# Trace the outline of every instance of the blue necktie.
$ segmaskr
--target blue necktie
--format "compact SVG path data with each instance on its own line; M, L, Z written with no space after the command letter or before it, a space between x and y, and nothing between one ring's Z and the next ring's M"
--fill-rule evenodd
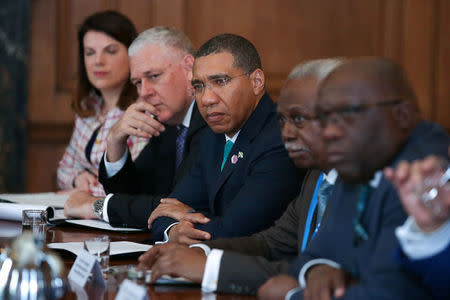
M320 224L321 221L326 208L327 202L327 201L332 190L333 185L332 185L325 179L324 179L318 191L318 195L317 214L317 224Z
M176 168L178 168L182 161L183 157L184 147L186 139L188 128L182 125L181 124L179 129L178 129L176 141Z
M223 162L222 160L221 171L222 171L225 164L228 156L234 144L231 140L228 140L225 145L224 149Z

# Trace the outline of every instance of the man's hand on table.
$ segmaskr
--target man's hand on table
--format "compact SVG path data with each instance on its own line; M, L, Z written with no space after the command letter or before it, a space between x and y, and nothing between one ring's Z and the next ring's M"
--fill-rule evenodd
M281 274L271 278L262 285L258 290L257 295L258 299L268 300L283 299L288 292L293 289L299 286L297 279L289 275L285 274Z
M339 298L343 297L348 286L357 282L356 280L351 278L350 274L344 270L332 267L325 264L322 264L313 266L306 272L306 287L303 294L305 300L330 300L334 298Z
M207 258L205 254L201 248L190 248L187 246L176 243L168 243L160 245L156 245L138 258L140 268L152 269L152 275L151 282L154 282L163 275L168 275L176 277L184 277L194 282L201 283Z
M93 196L88 193L84 191L74 191L67 200L64 205L64 213L66 217L80 218L87 219L96 219L93 209L93 203L97 200L103 198Z
M211 239L210 233L194 228L194 223L188 220L182 220L177 224L171 227L169 231L169 242L175 242L188 245L202 242L203 240L207 240Z
M173 198L162 198L160 203L157 207L151 214L148 220L148 228L150 229L153 222L158 218L164 216L169 217L175 219L179 221L186 218L192 214L194 210L190 206L186 205L182 202L177 199ZM194 223L198 222L205 223L209 221L205 216L201 214L201 218L195 219Z

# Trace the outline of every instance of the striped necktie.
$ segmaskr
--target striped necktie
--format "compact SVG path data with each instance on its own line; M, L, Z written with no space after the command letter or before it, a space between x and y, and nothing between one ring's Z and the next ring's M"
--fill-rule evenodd
M318 191L318 195L317 214L317 223L318 225L321 221L326 208L327 202L327 201L332 190L333 185L332 185L325 179L324 179Z
M186 137L188 129L188 128L182 125L180 125L180 126L177 133L176 142L176 166L177 170L182 161L183 157L185 141L186 141Z

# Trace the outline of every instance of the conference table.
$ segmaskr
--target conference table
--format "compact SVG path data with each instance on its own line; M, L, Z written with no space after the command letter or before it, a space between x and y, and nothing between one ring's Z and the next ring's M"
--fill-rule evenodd
M47 228L47 243L74 242L82 242L86 239L101 235L108 235L111 241L128 241L140 243L150 237L150 232L135 232L129 233L108 231L66 224ZM255 299L257 297L227 294L202 294L201 289L199 285L146 285L149 300L150 299L223 299ZM89 299L101 300L102 299L115 299L120 284L115 277L110 275L108 278L105 288L101 288L88 282L84 288ZM3 248L11 243L14 238L21 234L21 223L12 221L0 220L0 247ZM137 260L137 256L110 256L110 266L136 264ZM75 259L75 255L60 254L65 267L64 274L66 278ZM69 288L62 299L77 299L76 293Z

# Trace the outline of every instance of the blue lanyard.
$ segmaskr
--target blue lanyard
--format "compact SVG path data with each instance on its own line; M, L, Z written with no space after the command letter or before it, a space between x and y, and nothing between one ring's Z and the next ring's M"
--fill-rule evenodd
M321 173L317 181L313 195L309 208L306 222L304 232L302 243L302 247L301 251L303 252L306 247L310 230L311 225L315 209L316 209L318 201L318 191L323 179L323 173ZM315 234L320 223L319 223L314 232L314 236Z

